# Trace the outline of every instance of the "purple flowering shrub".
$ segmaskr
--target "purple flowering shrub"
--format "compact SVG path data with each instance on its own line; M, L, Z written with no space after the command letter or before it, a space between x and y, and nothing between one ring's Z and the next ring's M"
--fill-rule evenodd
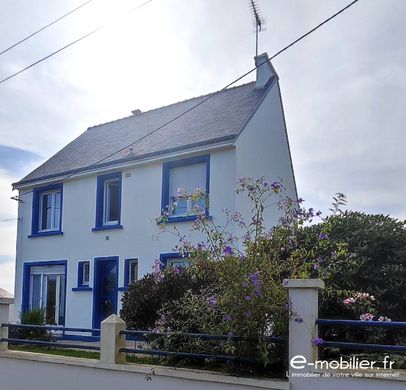
M240 178L235 191L242 196L248 196L252 206L251 218L246 221L238 211L224 209L225 225L220 227L217 221L206 216L205 210L194 209L193 213L196 217L189 235L180 232L175 224L167 224L167 215L158 218L162 232L173 234L179 243L173 248L187 256L191 266L186 270L191 274L200 276L208 270L216 275L214 284L207 285L198 293L189 291L178 299L163 306L160 311L160 328L178 332L191 332L227 335L259 337L256 343L240 343L227 342L222 345L216 344L216 353L232 353L238 356L260 356L265 364L281 363L281 349L262 341L260 337L287 335L289 312L286 308L287 289L282 286L283 278L327 277L331 262L343 262L347 257L346 245L330 241L328 226L310 240L303 232L308 224L317 218L321 221L321 213L303 207L303 200L291 200L285 196L285 188L280 181L270 183L263 179ZM198 352L206 351L213 344L186 340L182 344L178 336L173 344L170 337L160 341L160 347ZM276 203L280 214L279 224L270 229L265 226L264 211ZM195 242L196 231L204 238Z
M154 329L158 335L166 331L175 332L173 336L157 337L151 346L165 350L250 356L260 356L265 364L280 368L283 358L283 348L261 341L262 336L287 335L289 316L294 315L295 322L303 326L299 308L290 307L286 289L281 285L285 278L322 278L327 285L320 302L321 317L387 321L404 312L406 279L402 259L405 254L406 235L405 225L388 217L374 216L340 210L346 200L342 194L336 194L330 216L324 217L312 208L304 208L302 199L295 200L286 197L283 182L270 183L263 179L240 178L235 191L242 196L248 196L252 206L252 214L246 220L238 211L223 209L225 222L221 227L217 220L206 215L207 199L204 208L199 200L203 197L200 189L192 195L181 190L180 197L194 204L191 214L195 217L190 233L181 232L175 224L167 224L171 211L165 210L157 219L162 233L173 235L177 242L173 249L187 257L190 265L186 270L162 270L158 262L144 287L142 280L133 284L123 299L123 308L128 318L132 318L131 328ZM227 341L223 342L211 342L182 336L180 332L235 336L258 336L257 343ZM264 211L272 205L277 205L280 217L278 226L267 227L264 220ZM339 329L323 329L319 330L321 338L332 339L343 336ZM372 337L388 344L394 341L384 334L374 330ZM355 341L366 340L358 330L351 333ZM141 324L145 311L149 313L147 322ZM167 293L173 288L176 294ZM144 302L135 304L133 300Z

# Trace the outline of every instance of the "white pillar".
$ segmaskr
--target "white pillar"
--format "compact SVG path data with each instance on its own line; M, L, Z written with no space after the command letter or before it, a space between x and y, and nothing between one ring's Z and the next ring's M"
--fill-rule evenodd
M3 338L7 338L8 336L8 328L4 327L1 327L1 324L10 322L9 321L10 315L10 305L14 304L14 299L12 298L0 298L0 339ZM0 342L0 351L4 351L8 349L8 343L4 342Z
M308 363L314 363L318 358L318 348L312 345L312 340L318 336L318 328L315 322L318 317L318 291L324 289L324 282L319 279L289 279L284 281L284 285L289 291L289 302L291 313L289 321L289 369L290 373L299 372L303 373L312 371L313 365L308 366ZM305 364L305 368L301 367Z
M118 364L122 364L126 362L126 353L119 352L120 348L124 348L126 345L126 340L125 335L120 335L120 331L126 330L126 323L119 317L114 314L111 315L101 323L100 357L100 361L106 363Z

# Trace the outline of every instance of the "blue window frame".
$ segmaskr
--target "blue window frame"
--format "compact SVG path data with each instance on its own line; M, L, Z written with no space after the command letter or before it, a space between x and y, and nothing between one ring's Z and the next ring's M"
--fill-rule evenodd
M122 228L121 221L121 213L122 173L120 172L99 176L98 175L97 182L96 209L96 215L95 228L91 229L94 231L101 230Z
M62 214L63 192L63 187L62 183L36 188L33 191L32 214L32 226L30 238L34 237L55 235L59 235L63 234L61 229L62 225Z
M181 254L176 252L171 252L173 253L164 253L160 254L160 260L161 266L163 269L167 267L188 267L189 263L186 256L182 256Z
M194 214L193 209L197 206L204 210L205 214L209 216L208 204L210 177L210 155L206 155L172 161L163 164L162 197L161 209L169 211L169 222L193 221L197 218ZM205 196L196 200L186 199L179 196L179 190L189 193L193 193L199 187L204 188Z
M77 287L72 288L72 291L92 291L92 287L89 287L90 281L90 261L79 261L78 264L78 272Z
M136 258L127 258L129 259L125 259L124 276L124 286L126 287L133 282L138 280L138 259Z
M22 311L25 312L34 308L44 308L46 313L46 320L47 324L65 325L66 299L66 290L67 260L52 260L50 261L26 262L23 266L22 306Z

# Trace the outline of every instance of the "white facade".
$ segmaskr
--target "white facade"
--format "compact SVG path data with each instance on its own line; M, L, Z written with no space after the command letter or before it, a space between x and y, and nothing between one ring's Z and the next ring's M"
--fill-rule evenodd
M138 276L151 272L153 263L163 253L172 252L176 241L173 235L161 234L158 241L153 238L161 230L153 218L160 215L163 180L163 163L198 156L210 156L210 189L209 193L210 205L209 213L215 223L221 225L224 221L223 208L244 212L245 217L249 215L251 207L245 194L236 195L234 191L237 178L243 176L257 178L263 176L270 181L282 179L287 189L286 196L296 199L296 191L278 84L276 80L257 110L236 141L198 149L190 149L179 153L76 175L63 182L62 223L60 235L30 237L32 228L33 208L33 188L50 184L45 182L19 188L21 200L18 212L18 222L14 319L18 320L18 314L22 309L24 284L28 280L23 271L38 269L34 267L24 268L24 264L57 261L66 261L66 303L64 326L90 328L98 325L94 321L95 279L95 258L118 257L118 290L124 287L125 259L138 258ZM95 226L98 176L121 171L121 229L91 231ZM78 289L78 262L90 261L89 285L84 289ZM266 223L270 226L277 223L279 216L276 208L268 209L265 215ZM192 222L178 222L177 227L187 234ZM118 296L118 314L122 292L115 289ZM32 292L26 293L26 301Z

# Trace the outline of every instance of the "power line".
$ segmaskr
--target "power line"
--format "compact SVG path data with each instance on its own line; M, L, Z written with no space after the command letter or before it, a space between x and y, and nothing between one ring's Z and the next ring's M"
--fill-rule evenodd
M12 78L13 78L27 70L44 61L51 57L68 48L90 36L96 33L106 27L106 25L102 25L86 34L55 51L44 57L38 60L22 69L7 77L1 80L0 83L1 84L7 81ZM152 2L152 0L148 0L143 3L129 11L128 14L129 14L140 8L141 8L151 2Z
M1 55L5 53L19 45L49 27L73 13L93 1L94 0L89 0L58 18L46 25L37 30L19 41L13 44L7 48L0 52L0 56Z
M170 124L177 120L206 102L215 96L217 93L222 92L231 86L244 78L253 72L258 68L269 62L308 36L339 15L359 1L360 0L355 0L349 4L301 36L277 52L268 59L257 65L225 86L220 90L218 92L210 94L204 99L190 108L166 122L160 126L129 144L101 159L91 164L63 177L58 180L62 181L88 170L117 154L131 147ZM32 190L21 194L21 196L32 192Z
M4 222L15 221L19 219L17 218L10 218L12 219L8 219L0 220L0 222Z

